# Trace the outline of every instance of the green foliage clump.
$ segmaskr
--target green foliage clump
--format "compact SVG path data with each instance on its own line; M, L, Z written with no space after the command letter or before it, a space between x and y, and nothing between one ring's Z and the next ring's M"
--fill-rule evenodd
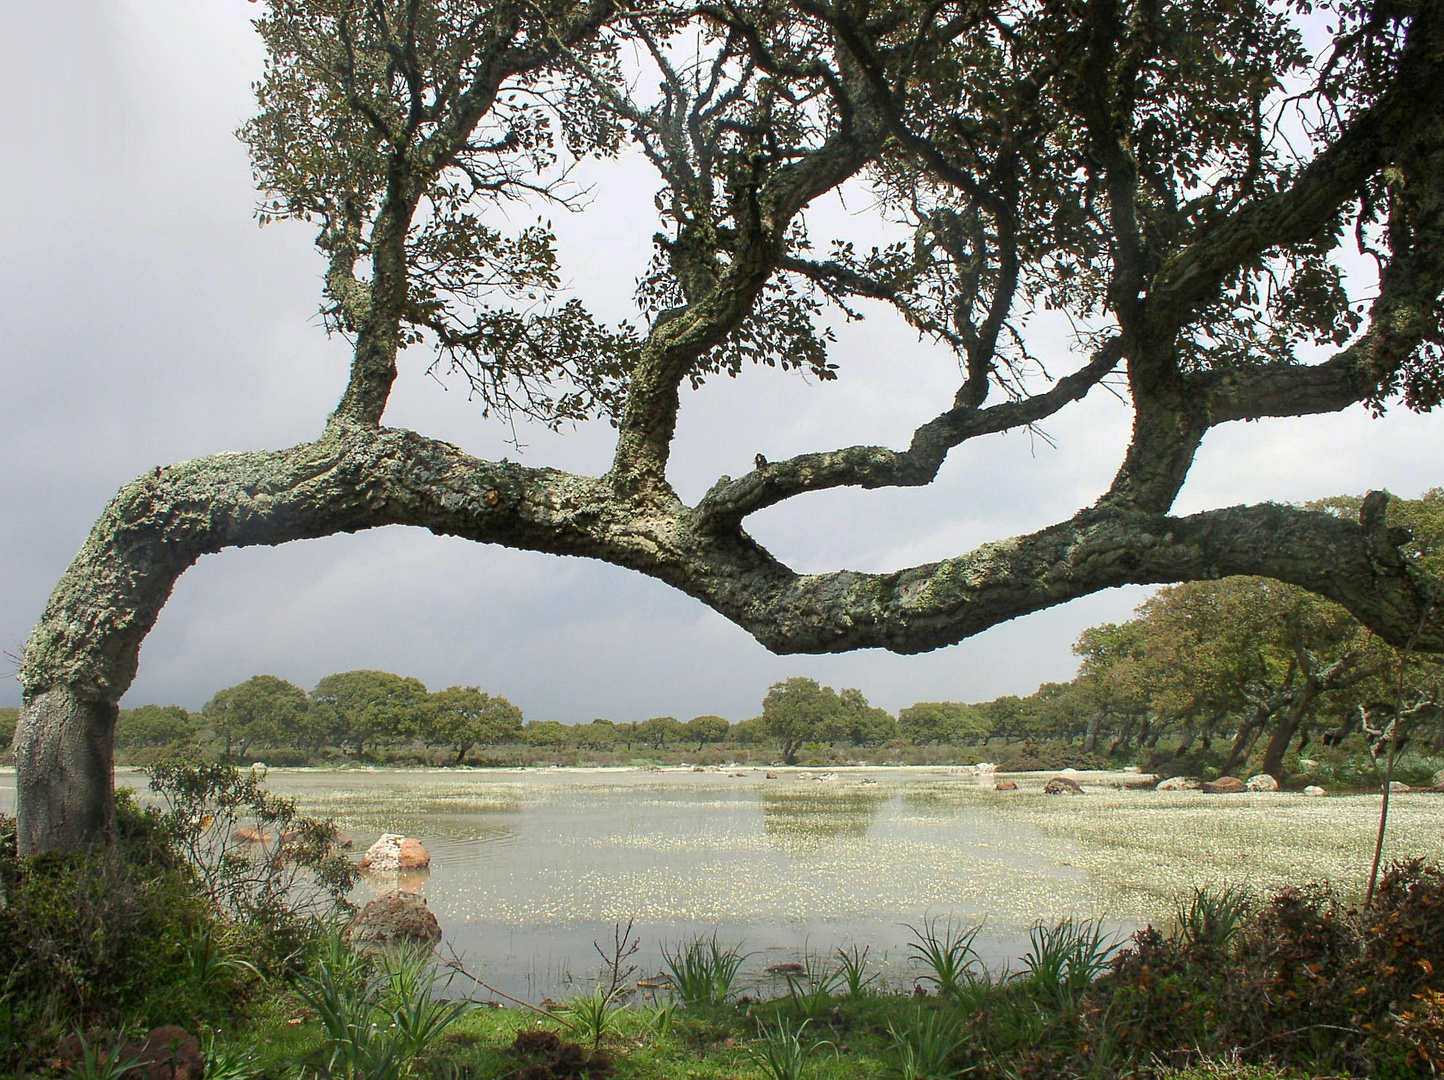
M1374 1077L1428 1076L1444 1063L1444 872L1415 861L1396 865L1385 874L1368 912L1346 907L1327 886L1289 888L1249 911L1236 891L1200 899L1184 910L1180 932L1167 937L1152 929L1140 932L1093 989L1088 1024L1140 1059L1155 1057L1182 1068L1199 1056L1232 1056L1249 1063L1321 1068Z
M0 1055L0 1067L44 1057L69 1031L140 1029L175 1023L193 1030L232 1020L260 995L267 982L291 966L319 916L342 908L357 871L332 848L333 826L297 817L293 803L266 792L257 775L222 764L189 765L172 759L154 768L151 787L164 799L164 808L139 806L132 791L118 790L115 844L107 848L17 856L15 819L0 816ZM239 829L252 828L268 841L246 844L236 836Z
M160 815L140 809L128 791L117 792L117 839L114 848L16 857L14 818L0 817L0 970L6 972L0 1021L0 1060L9 1065L54 1044L64 1031L95 1026L188 1024L217 1019L247 992L249 972L221 962L235 946L234 936L214 919L212 908L186 862L166 843Z

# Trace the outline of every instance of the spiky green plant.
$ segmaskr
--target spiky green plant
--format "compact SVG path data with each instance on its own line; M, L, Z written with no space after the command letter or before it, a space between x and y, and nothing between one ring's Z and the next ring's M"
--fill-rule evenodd
M900 1028L890 1023L888 1029L898 1056L895 1071L900 1080L952 1080L963 1075L968 1069L950 1065L949 1060L964 1040L958 1023L934 1012L925 1016L919 1011L910 1023Z
M1191 946L1212 951L1222 951L1227 948L1242 926L1251 902L1251 893L1245 886L1232 885L1219 888L1205 885L1192 888L1187 903L1179 902L1176 906L1175 913L1179 937Z
M800 1080L811 1056L819 1047L832 1044L826 1041L816 1042L805 1041L804 1035L811 1021L805 1018L794 1027L792 1021L781 1015L775 1024L762 1027L757 1040L748 1045L747 1052L767 1080Z
M604 986L596 986L588 993L575 995L567 1000L561 1010L574 1021L576 1033L590 1040L593 1049L598 1049L606 1038L615 1034L623 1006Z
M724 1005L732 994L737 975L746 956L737 946L721 946L715 933L709 936L700 936L674 946L662 946L663 959L674 995L686 1006L708 1005L717 1006Z
M454 1022L475 1006L469 998L446 1000L433 994L437 967L431 951L424 948L386 950L376 955L374 973L367 959L349 948L337 935L327 934L319 939L307 973L296 981L296 991L316 1012L328 1037L317 1070L333 1080L404 1080L432 1052Z
M949 918L934 917L924 920L921 928L905 923L906 928L912 932L914 940L908 941L909 959L924 964L930 972L921 977L922 981L931 982L940 996L957 996L976 976L982 963L974 948L974 942L982 929L982 924L966 927Z
M1105 935L1098 920L1075 920L1069 916L1050 926L1038 922L1029 930L1030 947L1022 962L1023 968L1018 977L1027 981L1041 994L1060 1007L1070 1008L1090 983L1102 973L1118 944L1116 938Z
M877 972L870 972L866 969L869 946L859 946L855 943L846 948L839 947L835 952L838 959L840 980L849 998L857 998L868 992L879 976Z

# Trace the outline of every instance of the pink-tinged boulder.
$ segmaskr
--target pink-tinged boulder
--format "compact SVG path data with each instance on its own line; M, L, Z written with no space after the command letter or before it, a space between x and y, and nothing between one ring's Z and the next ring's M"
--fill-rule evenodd
M235 830L232 836L235 841L248 844L268 844L273 840L272 836L260 830L248 827L242 827Z
M429 868L431 858L428 851L419 840L409 837L402 840L399 846L398 860L399 870L413 870Z
M400 834L384 834L365 852L360 861L360 866L364 869L380 872L393 872L404 870L427 869L430 863L430 855L420 841Z
M994 786L994 791L1014 791L1018 789L1017 782L1010 780L1003 780L997 782Z
M1280 785L1277 779L1269 774L1256 774L1247 780L1246 785L1249 790L1255 792L1276 792L1280 790Z
M441 940L442 933L437 919L427 906L424 898L417 893L394 891L367 903L353 920L349 929L351 940L358 945L391 946L421 943L433 945Z
M1201 785L1201 790L1206 793L1213 794L1232 794L1243 793L1249 790L1244 782L1234 777L1224 776L1215 780L1206 782Z

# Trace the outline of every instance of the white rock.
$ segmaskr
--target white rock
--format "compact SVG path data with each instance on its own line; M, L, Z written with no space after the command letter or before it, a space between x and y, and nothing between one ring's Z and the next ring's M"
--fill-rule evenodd
M1250 777L1246 782L1248 789L1255 792L1277 792L1280 788L1279 782L1271 774L1257 774Z
M1318 767L1320 763L1318 761L1311 759L1305 759L1301 758L1298 763L1301 767L1310 769Z
M1439 786L1444 785L1444 769L1441 769L1434 774L1431 781L1432 786L1438 787Z
M979 762L975 767L978 773L983 774L996 772L997 768L996 764L989 762Z
M362 857L361 864L371 870L383 872L393 872L400 870L400 844L406 837L402 834L382 834Z
M1195 777L1175 776L1159 782L1156 786L1156 790L1166 791L1199 790L1203 782Z
M1406 793L1413 789L1407 784L1398 780L1390 782L1389 788L1391 793Z
M1310 797L1323 797L1326 793L1325 789L1316 785L1311 785L1304 788L1303 794Z

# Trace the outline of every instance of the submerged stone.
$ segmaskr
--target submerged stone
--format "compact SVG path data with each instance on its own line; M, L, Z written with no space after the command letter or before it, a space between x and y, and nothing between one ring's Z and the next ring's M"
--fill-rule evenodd
M433 944L441 940L442 933L437 919L427 906L424 898L415 893L395 891L369 902L353 920L349 932L352 941L357 944L384 946L420 943Z

